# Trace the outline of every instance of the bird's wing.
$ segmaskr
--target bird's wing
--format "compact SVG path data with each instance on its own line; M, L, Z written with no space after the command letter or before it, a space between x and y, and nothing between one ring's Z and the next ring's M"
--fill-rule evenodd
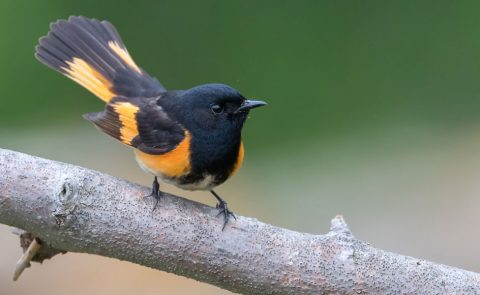
M80 16L73 16L66 20L60 20L52 24L49 33L40 39L35 52L36 58L51 68L70 78L90 91L106 102L116 96L131 97L155 97L166 91L159 81L151 76L135 64L115 27L110 22L90 19Z
M85 114L83 117L90 121L103 131L113 137L119 140L123 143L136 148L148 154L155 155L159 155L164 154L174 149L189 136L187 131L177 122L171 119L161 106L157 102L159 98L146 99L138 98L135 99L122 97L114 97L106 106L103 112Z

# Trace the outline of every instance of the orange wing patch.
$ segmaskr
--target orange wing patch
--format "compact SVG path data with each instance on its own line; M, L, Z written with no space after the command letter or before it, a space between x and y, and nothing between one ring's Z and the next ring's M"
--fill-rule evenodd
M144 170L158 176L165 176L169 178L179 177L188 173L191 169L190 158L190 144L191 136L189 132L185 130L185 138L172 150L164 154L158 155L153 155L145 153L137 149L135 151L137 161Z
M135 63L131 57L126 49L121 46L115 41L108 41L108 46L114 51L116 55L122 59L127 65L139 73L142 74L142 72L138 66Z
M139 111L139 107L127 102L119 102L112 105L114 111L118 114L120 122L121 122L122 126L120 129L120 140L124 143L130 145L132 141L138 134L138 128L136 118L136 113Z
M76 57L71 61L66 61L69 67L70 68L66 68L62 67L68 77L87 89L100 98L104 101L107 102L116 95L111 90L111 83L101 74L92 67L86 62L82 59Z
M244 146L242 141L240 144L240 145L237 157L237 159L232 170L230 174L230 176L237 172L241 165L242 165L244 158Z

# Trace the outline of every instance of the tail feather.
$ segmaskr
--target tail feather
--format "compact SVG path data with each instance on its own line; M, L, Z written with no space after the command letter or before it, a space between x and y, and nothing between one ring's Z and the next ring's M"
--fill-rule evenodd
M129 54L122 40L113 25L105 21L100 21L79 16L73 16L66 20L59 20L51 25L50 32L39 40L35 55L37 59L51 68L65 75L80 84L106 102L110 101L114 96L122 96L129 97L143 96L152 97L166 91L161 84L137 66Z

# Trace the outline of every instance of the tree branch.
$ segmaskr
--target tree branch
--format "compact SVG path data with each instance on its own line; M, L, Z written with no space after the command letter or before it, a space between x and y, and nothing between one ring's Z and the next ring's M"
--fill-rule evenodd
M466 293L471 294L480 292L480 274L383 251L354 238L340 216L332 220L331 232L324 235L314 235L296 232L262 223L255 219L238 216L237 221L232 221L222 233L222 218L215 218L217 212L214 208L175 196L166 195L158 209L152 213L152 203L141 197L149 193L149 189L105 174L79 167L0 149L0 223L18 227L32 233L53 247L66 251L88 253L117 258L202 281L236 292L250 294L318 294L329 293L352 294L405 294Z

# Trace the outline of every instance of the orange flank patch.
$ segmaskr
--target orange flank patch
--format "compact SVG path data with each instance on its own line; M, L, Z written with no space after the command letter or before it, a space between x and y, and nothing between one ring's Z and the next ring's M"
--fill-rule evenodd
M137 161L144 170L158 176L165 176L171 178L178 177L186 174L191 170L190 159L190 145L191 135L186 130L185 134L185 138L172 150L164 154L158 155L153 155L145 153L137 149L135 151Z
M83 60L79 58L73 58L72 62L66 61L69 67L70 68L62 68L66 73L67 76L73 80L93 93L104 101L107 102L116 95L111 91L111 83L102 75L92 67L88 63Z
M122 124L122 126L120 129L120 140L124 143L130 145L132 140L138 135L138 128L136 120L136 114L139 110L139 107L127 102L119 102L112 105L113 109L117 113Z
M135 63L131 57L126 49L120 46L117 42L113 41L108 41L108 46L114 51L116 55L122 59L126 64L139 73L142 74L142 72L138 66Z
M242 165L244 158L244 146L242 141L240 144L240 145L237 157L237 159L231 172L230 175L232 175L237 172L241 165Z

